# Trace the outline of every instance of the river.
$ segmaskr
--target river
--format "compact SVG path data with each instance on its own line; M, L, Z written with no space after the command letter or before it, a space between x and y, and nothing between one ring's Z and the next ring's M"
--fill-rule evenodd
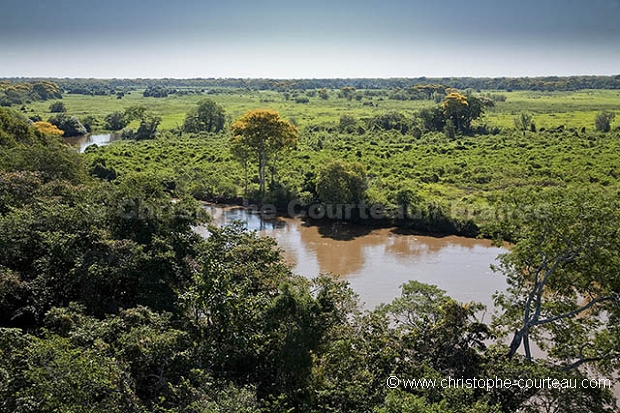
M497 291L506 289L507 284L503 276L490 270L490 266L505 249L492 246L491 241L452 236L439 237L415 235L396 228L371 229L343 224L310 225L297 218L264 219L259 215L242 208L208 205L206 210L214 216L214 224L222 226L235 220L243 221L248 229L273 237L282 249L286 260L293 265L294 273L310 278L322 273L338 274L348 281L366 308L370 309L381 303L388 302L400 295L400 286L409 280L415 280L435 285L447 291L450 296L462 302L478 301L492 308L493 304L492 295ZM198 232L204 235L208 232L206 228L199 228Z
M65 138L65 142L66 142L75 147L78 148L79 153L83 153L88 146L95 144L99 146L103 146L113 142L120 139L120 133L109 133L105 134L91 134Z

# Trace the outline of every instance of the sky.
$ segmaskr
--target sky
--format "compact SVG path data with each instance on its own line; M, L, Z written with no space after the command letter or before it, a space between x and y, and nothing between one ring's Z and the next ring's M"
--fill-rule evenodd
M604 75L620 74L620 0L436 0L432 1L358 0L309 0L305 1L259 0L200 1L142 0L0 0L0 77L187 78L203 77L270 78L444 77L450 76L499 77L531 76Z

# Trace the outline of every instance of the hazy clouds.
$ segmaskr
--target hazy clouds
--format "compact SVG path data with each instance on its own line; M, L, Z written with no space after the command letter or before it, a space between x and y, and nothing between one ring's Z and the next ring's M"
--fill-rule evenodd
M47 2L27 0L4 0L0 40L0 76L163 77L297 77L438 76L449 75L502 76L556 74L609 74L620 71L620 9L617 0L576 1L529 0L504 4L489 0L385 1L245 1L224 2L200 1L171 2L158 0L122 1L116 0Z

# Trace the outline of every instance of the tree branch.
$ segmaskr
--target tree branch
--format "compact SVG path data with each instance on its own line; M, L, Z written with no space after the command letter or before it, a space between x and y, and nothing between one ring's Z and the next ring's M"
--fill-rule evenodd
M537 320L533 322L532 326L542 325L554 322L563 319L573 317L590 308L597 304L608 301L616 301L619 299L614 296L606 296L597 298L591 301L587 304L579 308L573 310L569 312L552 317L541 320Z

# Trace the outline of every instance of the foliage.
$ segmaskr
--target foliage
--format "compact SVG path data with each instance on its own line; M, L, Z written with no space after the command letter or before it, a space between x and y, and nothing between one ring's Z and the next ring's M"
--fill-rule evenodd
M596 365L605 373L617 367L620 356L617 340L610 338L616 335L618 311L620 307L620 287L614 274L620 263L618 239L618 200L599 191L574 189L570 192L551 190L537 194L536 202L523 202L531 194L517 194L513 202L520 206L511 222L515 229L515 243L510 252L501 258L501 269L508 279L510 287L506 293L498 296L497 303L506 311L501 317L501 324L515 332L508 354L511 358L522 347L527 360L532 360L531 340L547 351L549 358L559 363L567 370L586 364Z
M143 93L143 97L148 97L163 98L168 96L169 92L169 91L166 87L158 85L151 85L153 86L148 86Z
M40 121L38 122L34 122L32 126L33 128L42 133L48 135L52 135L61 136L65 133L56 126L48 122Z
M409 130L409 123L401 113L393 112L385 113L381 115L378 115L368 120L367 125L368 130L374 131L379 130L396 130L405 135Z
M470 131L472 121L477 119L483 114L485 106L486 106L492 103L491 101L486 101L481 98L469 94L467 95L463 95L457 92L452 92L446 96L442 104L442 107L446 120L451 120L456 128L456 130L462 133Z
M16 388L3 398L3 411L23 411L27 412L44 411L63 411L86 412L98 411L121 412L137 412L136 401L131 391L131 383L124 374L123 370L114 359L106 357L95 349L80 348L72 344L68 339L55 336L44 339L26 336L21 338L29 343L13 356L15 365L9 366L11 372L19 378L8 385ZM19 364L26 366L23 370Z
M129 124L129 119L127 119L125 115L119 111L114 112L109 114L105 116L104 123L105 121L104 127L109 130L116 131L121 130Z
M58 84L52 81L45 80L31 81L16 83L12 81L0 81L0 106L20 105L32 101L45 101L51 99L62 99L61 89Z
M121 136L125 140L134 140L138 141L145 140L151 140L157 138L157 130L161 121L160 117L147 113L146 107L142 106L133 106L126 109L124 114L124 118L126 122L138 120L140 121L139 126L137 130L129 129L124 130Z
M316 182L316 192L322 202L329 205L343 204L356 205L363 200L366 187L366 179L364 166L358 163L349 163L339 160L334 160L319 171Z
M301 131L298 145L285 156L280 156L278 167L280 185L288 192L286 200L316 198L316 178L319 171L333 160L364 163L366 169L368 192L388 210L399 207L398 193L408 189L420 199L409 205L411 220L393 220L398 225L439 232L476 234L476 229L464 224L471 221L484 232L494 233L497 224L508 211L502 197L508 187L541 188L558 186L569 189L586 186L601 186L613 192L619 183L620 141L615 133L604 135L575 133L568 130L531 133L525 142L513 128L498 135L459 136L454 140L447 140L442 134L426 133L419 139L388 131L382 131L358 135L305 129ZM207 200L233 199L247 187L248 196L259 192L256 174L249 173L246 181L244 170L254 169L257 163L255 150L229 143L230 136L182 136L163 133L159 139L140 143L120 142L87 153L89 163L98 158L105 159L107 167L115 169L120 176L146 172L174 182L176 196L191 194ZM234 158L230 150L242 150Z
M30 123L17 114L5 109L0 109L0 169L11 172L22 171L38 172L43 180L47 181L62 179L74 182L81 182L84 178L84 173L82 160L73 150L62 143L57 133L47 134L30 125Z
M358 124L358 120L353 116L348 114L344 114L340 116L338 128L339 126L339 131L342 133L354 133Z
M65 105L62 101L56 101L51 104L49 108L49 111L53 113L58 113L65 112L67 111Z
M445 128L446 120L443 110L439 107L435 108L429 109L424 109L419 112L419 116L422 122L423 127L427 131L441 131Z
M80 119L81 122L87 131L89 133L90 133L97 129L100 125L100 120L94 116L90 115L87 115Z
M553 378L582 380L591 368L608 377L618 371L618 215L618 139L616 134L590 134L566 127L529 134L527 141L514 128L495 135L455 135L452 141L439 132L450 122L441 105L416 115L418 110L444 97L440 89L398 90L424 100L387 100L388 92L317 80L315 84L337 85L344 99L323 99L310 93L301 134L275 112L251 112L234 124L232 137L224 134L164 132L154 140L120 142L79 154L14 111L0 109L0 412L35 411L211 412L334 411L528 412L549 409L603 413L616 411L612 394L606 389L492 389L388 389L386 378ZM365 201L408 213L394 222L415 230L475 234L474 220L491 236L515 242L500 265L511 286L498 300L504 312L492 327L481 322L481 305L454 301L439 288L413 281L403 284L401 296L373 311L362 311L346 282L327 274L311 280L294 275L274 241L236 226L208 229L208 238L198 237L193 228L206 220L203 209L190 195L207 198L234 197L240 187L260 188L260 180L247 177L247 164L266 158L273 171L270 193L339 204ZM66 97L69 108L82 99L104 103L92 116L120 112L124 120L142 124L177 107L166 97L145 108L141 94L128 92L120 103L113 96ZM234 116L247 110L238 97L216 92L213 101L238 102L230 111ZM106 92L105 85L132 85L121 80L93 84L74 80L72 86ZM534 340L549 356L539 361L526 349L522 358L518 351ZM401 121L421 131L418 137L391 126ZM269 87L270 80L230 80ZM285 82L277 87L295 95L297 86ZM513 94L503 105L519 104L520 95ZM252 95L282 100L279 92ZM186 96L180 105L201 100L199 96ZM369 120L378 126L370 130L358 127ZM514 334L512 346L505 345L505 334ZM344 106L348 115L339 134ZM372 98L379 106L362 106ZM282 172L275 183L276 163Z
M183 275L190 264L184 261L200 239L190 228L201 220L196 203L185 201L172 204L163 194L154 199L156 186L137 182L130 185L126 183L116 190L106 185L90 189L61 184L45 185L29 194L32 198L21 208L9 211L0 218L0 244L4 250L0 257L3 267L7 272L4 282L8 289L2 293L12 297L0 320L5 325L36 323L51 306L60 306L72 301L80 302L88 312L100 315L138 304L147 304L156 309L170 309L175 299L175 289L187 282L187 275ZM53 195L62 196L63 202L52 203L47 199Z
M590 89L620 89L620 79L616 76L547 76L520 78L511 77L489 78L455 77L433 78L426 77L410 78L363 78L303 79L251 79L229 78L194 79L49 79L43 82L56 83L62 88L72 93L82 93L90 95L110 95L115 91L143 89L156 85L172 90L179 88L205 90L237 89L256 90L280 90L284 89L297 90L321 89L332 90L344 87L353 87L357 89L377 89L392 90L397 88L402 89L419 86L423 90L428 89L432 90L437 87L480 90L528 91L572 91ZM9 85L18 81L30 84L33 79L10 79Z
M64 136L68 137L84 135L88 132L87 131L83 124L80 121L77 116L69 116L64 113L60 113L48 119L49 122L57 127L64 132Z
M147 115L147 108L142 105L134 105L125 109L124 114L125 119L129 122L137 120L143 120Z
M611 123L615 117L615 113L611 112L603 111L596 115L595 120L595 127L597 131L602 132L609 132L611 129Z
M279 251L274 249L274 241L245 232L239 227L233 226L222 230L213 228L207 243L204 269L186 302L204 341L201 351L208 359L207 363L219 375L230 378L238 377L257 385L258 394L283 395L291 402L298 403L309 396L307 385L312 364L312 353L318 350L325 334L343 315L338 313L335 300L342 299L329 290L335 285L324 281L317 283L316 296L310 295L308 281L291 275L287 264L282 259ZM209 314L209 318L202 318L199 314Z
M141 120L140 124L136 132L132 134L130 139L140 140L155 139L157 135L157 129L161 121L161 118L154 116L148 116ZM124 138L127 138L127 135L124 135Z
M261 197L265 195L265 191L266 169L270 161L272 163L271 172L271 179L273 184L274 182L276 163L278 159L278 154L282 151L295 146L298 140L298 129L288 121L281 119L277 112L266 110L255 110L247 113L235 122L231 127L233 135L232 146L237 147L247 148L254 152L257 158L260 193Z
M515 128L523 133L523 136L525 136L526 132L530 130L533 123L532 122L532 115L528 113L524 112L523 112L514 118L514 122Z
M186 132L202 132L217 133L223 131L225 124L225 110L211 99L206 99L198 103L199 104L196 109L187 114L183 126L183 130Z

